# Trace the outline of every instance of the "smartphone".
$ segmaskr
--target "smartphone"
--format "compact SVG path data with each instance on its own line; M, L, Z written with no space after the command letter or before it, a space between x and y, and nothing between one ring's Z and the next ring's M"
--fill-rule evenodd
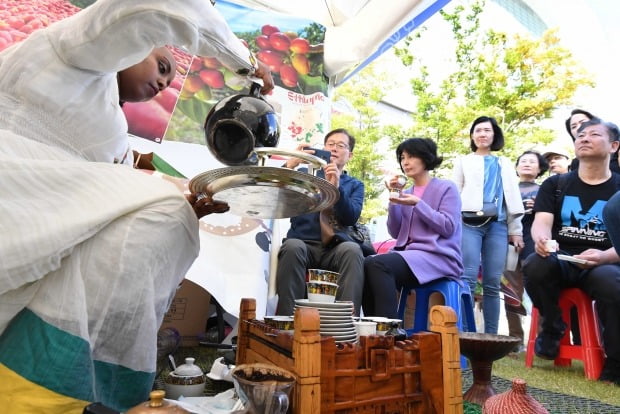
M328 163L330 163L331 159L331 152L329 151L310 147L306 147L303 149L308 150L313 150L315 151L313 155L327 162Z

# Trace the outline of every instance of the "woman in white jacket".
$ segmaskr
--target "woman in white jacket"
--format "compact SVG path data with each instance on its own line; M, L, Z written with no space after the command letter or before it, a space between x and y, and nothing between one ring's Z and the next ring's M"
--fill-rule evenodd
M511 161L505 157L494 156L491 152L501 150L504 145L504 137L501 129L493 117L481 116L474 121L470 130L470 145L472 153L458 158L455 162L453 178L461 195L462 205L462 212L476 212L489 210L489 206L495 206L496 214L471 220L463 218L462 249L464 272L464 278L474 293L479 271L482 266L482 274L484 333L497 334L500 308L500 281L505 265L508 243L515 245L520 249L523 245L521 219L524 212L518 185L518 179Z

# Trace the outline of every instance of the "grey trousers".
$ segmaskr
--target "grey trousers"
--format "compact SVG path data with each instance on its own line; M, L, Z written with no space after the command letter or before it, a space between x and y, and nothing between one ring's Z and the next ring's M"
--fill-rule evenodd
M276 277L276 290L279 298L276 314L281 315L290 315L294 313L295 299L301 299L306 297L306 270L314 268L329 270L340 273L338 293L336 299L341 300L353 301L356 315L359 315L361 305L364 280L363 262L364 258L360 246L354 242L343 242L330 249L324 248L320 241L306 241L298 239L286 239L281 246L278 255L278 261Z

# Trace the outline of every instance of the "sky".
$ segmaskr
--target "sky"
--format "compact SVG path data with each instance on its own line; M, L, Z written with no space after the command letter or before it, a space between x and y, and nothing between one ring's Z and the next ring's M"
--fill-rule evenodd
M249 32L257 29L257 25L252 23L251 19L239 17L249 12L247 8L225 1L220 1L218 4L218 9L226 19L231 29L235 32ZM257 10L251 10L250 12L257 22L266 22L277 27L282 31L295 31L313 22L309 20L292 17L284 14L264 12Z
M602 117L613 122L620 123L620 113L617 108L618 83L619 81L617 73L620 66L620 27L617 22L620 17L620 3L616 1L602 0L563 0L562 2L554 1L536 2L550 27L558 27L562 42L593 76L597 84L594 89L580 92L575 99L575 106L581 106Z

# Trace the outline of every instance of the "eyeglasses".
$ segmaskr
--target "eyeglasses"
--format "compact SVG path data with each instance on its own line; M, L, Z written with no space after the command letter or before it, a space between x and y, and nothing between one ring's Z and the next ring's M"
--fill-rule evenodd
M332 142L334 141L325 143L324 147L326 148L330 148L330 149L335 147L341 150L349 149L349 147L347 144L340 142Z

